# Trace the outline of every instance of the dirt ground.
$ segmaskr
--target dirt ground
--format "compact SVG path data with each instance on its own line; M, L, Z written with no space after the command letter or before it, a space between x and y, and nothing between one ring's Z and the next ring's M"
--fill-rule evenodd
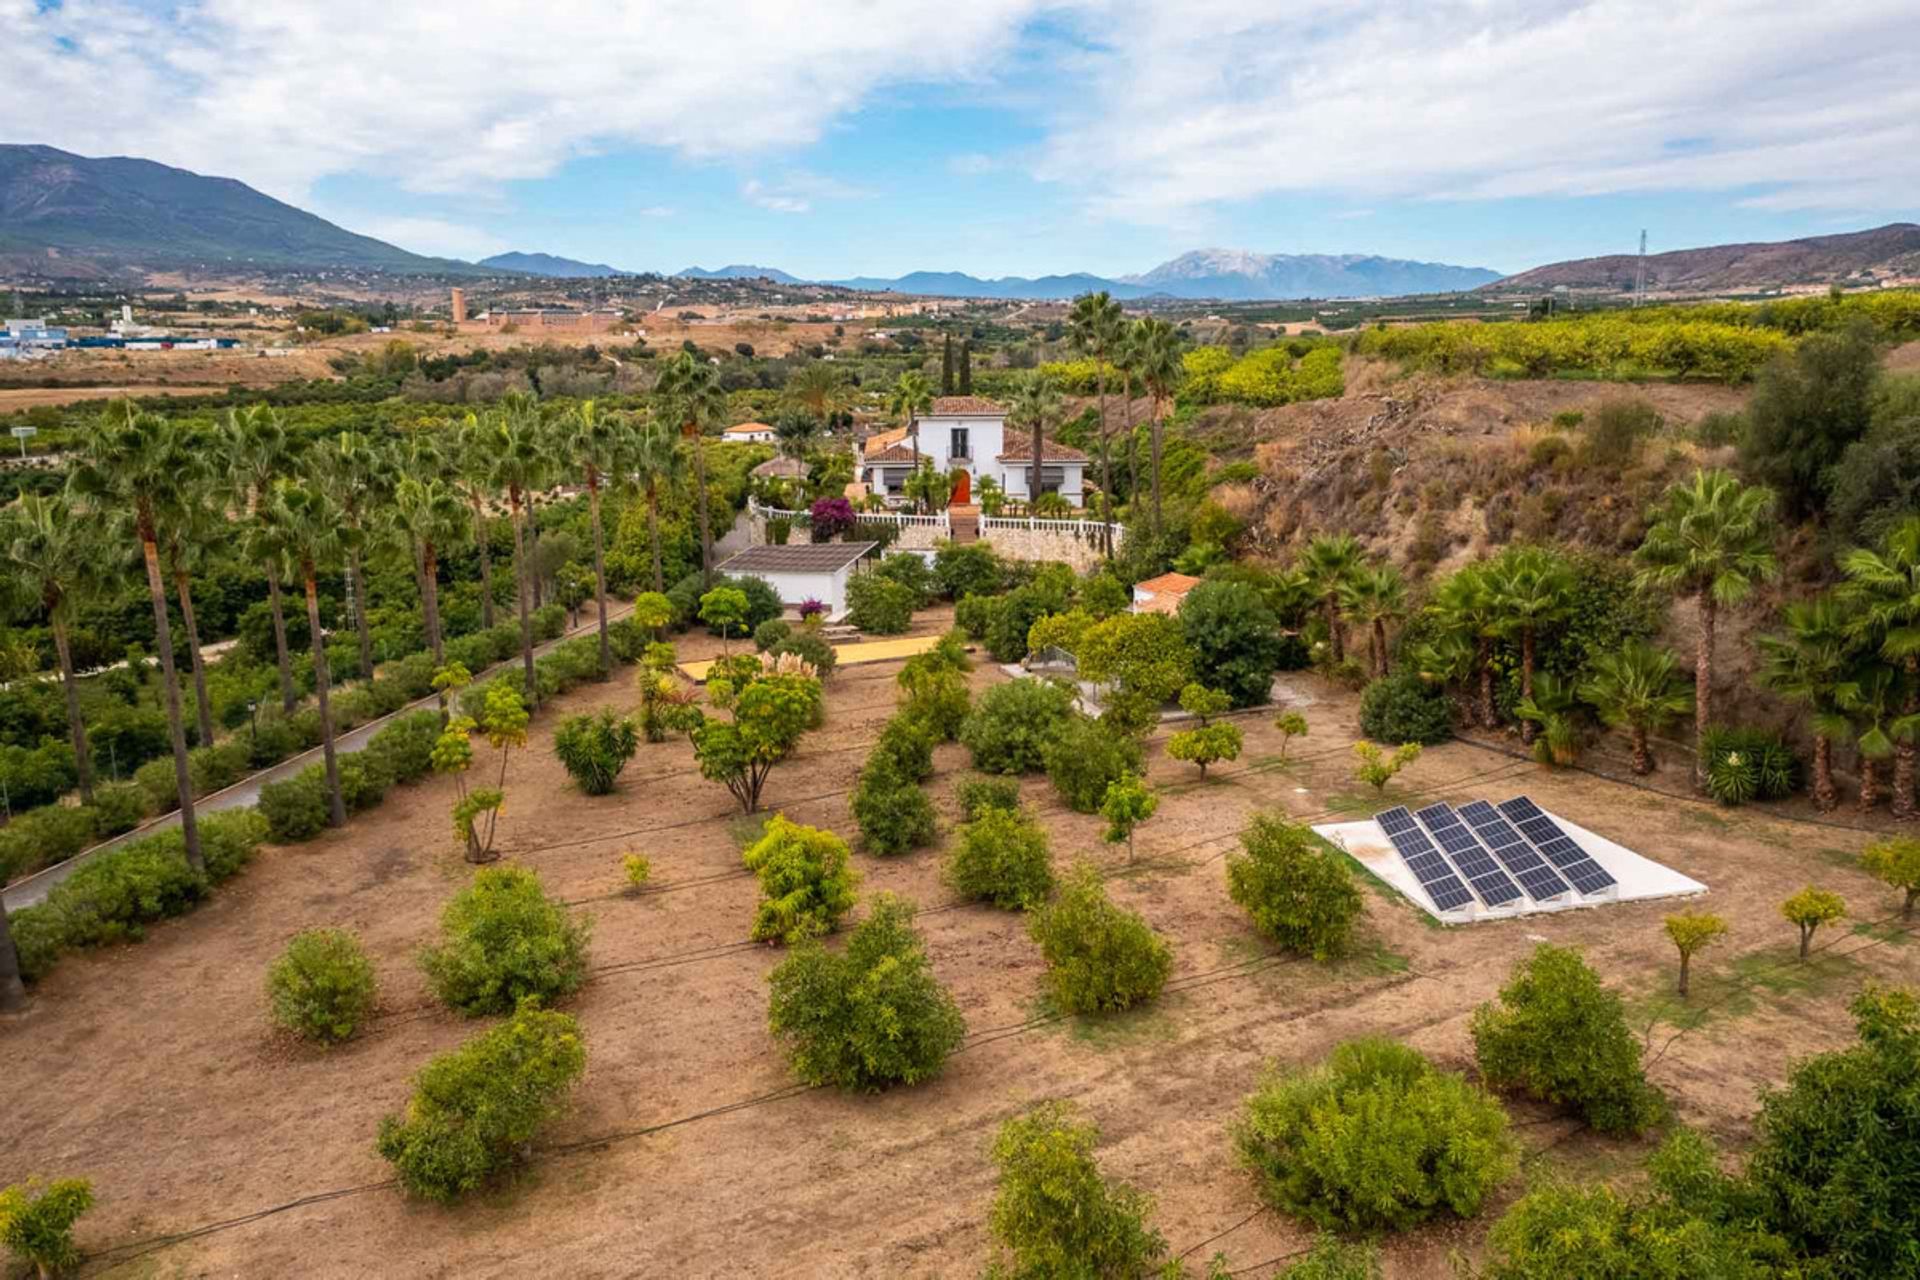
M936 1082L872 1097L797 1089L765 1027L766 976L784 953L744 941L757 893L738 861L751 824L694 771L687 743L644 745L612 796L587 799L571 787L550 749L559 712L634 703L630 676L579 691L543 713L509 775L504 846L594 920L591 981L569 1004L589 1039L588 1075L519 1180L452 1212L403 1200L371 1145L380 1116L404 1106L413 1072L480 1026L434 1005L412 958L467 872L448 829L449 786L438 780L395 790L383 807L305 846L271 849L201 912L154 929L145 944L68 958L0 1034L0 1072L15 1086L0 1143L0 1182L31 1174L91 1176L100 1202L79 1229L91 1276L727 1276L933 1277L975 1275L989 1251L990 1140L1001 1121L1043 1098L1074 1098L1102 1128L1102 1166L1155 1195L1154 1223L1197 1266L1216 1249L1251 1275L1307 1244L1308 1232L1260 1206L1227 1129L1267 1062L1306 1062L1357 1033L1387 1034L1470 1071L1469 1016L1536 940L1582 944L1646 1029L1652 1076L1684 1119L1736 1147L1748 1138L1758 1089L1783 1081L1793 1060L1850 1038L1844 1002L1867 979L1920 982L1915 949L1886 925L1823 936L1833 947L1802 967L1777 903L1810 880L1842 892L1859 922L1896 913L1896 897L1851 866L1866 834L1753 811L1725 811L1452 743L1429 750L1384 797L1357 794L1349 769L1357 700L1303 674L1285 685L1313 727L1282 763L1270 713L1245 716L1247 754L1204 784L1156 747L1149 762L1164 804L1140 833L1140 866L1101 841L1098 819L1064 812L1043 777L1022 784L1052 833L1057 861L1086 856L1115 874L1111 891L1173 940L1178 964L1168 991L1149 1008L1114 1019L1055 1020L1039 1001L1042 967L1017 915L955 902L938 874L945 844L892 860L855 853L865 893L891 889L919 902L931 959L967 1016L971 1037ZM1222 860L1250 814L1275 807L1299 817L1357 816L1414 797L1499 798L1520 793L1705 882L1733 934L1698 964L1690 1009L1664 996L1674 963L1659 922L1673 906L1651 902L1449 930L1376 888L1358 953L1325 968L1272 953L1226 896ZM361 1038L330 1052L294 1045L268 1030L262 992L265 969L291 933L322 924L359 930L381 973L384 1015ZM892 663L843 670L830 682L827 726L769 780L768 806L853 837L846 798L873 736L895 705ZM1418 1230L1386 1244L1390 1277L1444 1275L1450 1250L1473 1251L1500 1205L1544 1175L1617 1176L1638 1166L1651 1144L1600 1140L1543 1107L1514 1103L1525 1168L1481 1221ZM944 746L929 788L949 827L965 752ZM631 849L652 857L658 892L623 895L620 857ZM983 664L976 689L1005 677Z

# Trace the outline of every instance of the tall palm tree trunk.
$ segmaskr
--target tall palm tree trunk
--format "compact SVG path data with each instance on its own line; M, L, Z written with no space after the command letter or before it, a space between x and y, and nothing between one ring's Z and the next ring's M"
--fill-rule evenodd
M531 709L537 706L538 694L533 655L533 638L527 579L530 575L524 540L522 496L516 485L510 491L515 552L517 600L521 628L526 705Z
M476 541L478 549L481 583L482 627L490 630L494 625L494 607L492 586L491 557L485 516L481 499L476 495L471 500Z
M142 549L156 629L156 644L161 666L163 691L175 768L176 784L186 859L193 870L204 875L206 866L200 845L182 716L178 679L175 666L165 587L158 548L149 517L143 513L141 519Z
M1646 724L1635 722L1630 727L1631 753L1631 766L1634 773L1643 776L1653 772L1653 762L1650 750L1648 730Z
M600 667L604 674L612 671L608 625L608 608L605 582L603 530L597 471L590 466L587 471L587 480L593 548L598 616L598 646Z
M343 799L341 792L330 707L330 682L325 642L321 630L316 573L313 564L302 565L308 618L311 632L316 694L320 718L325 776L329 798L329 824L335 827L344 825L346 818Z
M433 543L429 540L423 542L421 556L423 613L428 641L436 670L445 664L443 636L437 598L437 554Z
M1329 641L1333 660L1336 665L1345 660L1344 632L1339 607L1334 597L1330 593L1325 602L1325 611L1329 632ZM1156 509L1155 520L1156 532L1158 528L1158 514Z
M1859 806L1862 812L1870 811L1877 805L1879 797L1878 762L1875 758L1862 755L1859 761Z
M1388 650L1384 618L1375 618L1372 624L1375 649L1378 655L1377 676L1385 676L1389 671Z
M1483 727L1491 730L1497 726L1490 641L1483 637L1478 642L1478 658L1480 693L1480 716Z
M82 804L92 804L93 773L87 743L85 728L71 656L69 636L63 608L56 606L49 610L50 625L60 671L72 745L75 754L78 791Z
M358 550L352 553L350 564L352 574L359 664L359 677L364 680L372 680L375 671L368 613L368 598L363 558Z
M703 589L711 589L713 580L713 564L711 531L709 513L705 452L696 427L690 434L696 475L696 501L700 531Z
M1701 749L1711 724L1711 687L1716 618L1716 605L1708 589L1699 592L1700 630L1697 644L1695 676L1696 681L1695 700L1696 739L1695 747L1694 782L1697 790L1705 791L1707 787L1706 761Z
M654 590L661 593L665 591L663 571L661 539L659 521L659 496L657 484L649 484L648 491L650 539Z
M535 495L530 491L525 494L526 513L524 519L527 541L527 575L530 585L532 607L537 610L543 606L543 578L536 570L534 562L538 552L539 534L537 522L537 505Z
M192 601L189 575L177 561L172 566L177 596L185 627L196 700L197 726L201 746L212 746L214 741L214 728L205 675L205 666Z
M1917 745L1910 733L1896 743L1891 810L1895 818L1912 818L1915 813L1915 790ZM1910 655L1903 660L1908 689L1903 710L1904 716L1910 717L1920 712L1920 656Z
M1151 479L1152 487L1152 527L1157 538L1163 531L1162 514L1162 427L1160 398L1157 394L1152 397L1150 427Z
M11 935L10 925L4 905L0 903L0 1012L9 1012L21 1008L26 1003L26 993L22 979L17 951Z
M1139 488L1137 437L1133 414L1134 396L1130 380L1124 389L1123 412L1123 423L1127 441L1127 457L1129 481L1129 507L1138 502Z
M1817 734L1814 739L1812 799L1819 812L1830 812L1837 807L1838 797L1832 773L1832 741L1826 734Z
M1521 694L1523 699L1532 697L1535 650L1535 633L1529 626L1522 631L1522 647ZM1539 726L1533 720L1522 720L1522 743L1530 746L1537 736Z
M275 642L277 666L283 713L290 713L297 702L297 693L293 682L281 588L276 565L270 560L264 568L268 580L270 612Z
M1109 425L1107 419L1107 400L1104 362L1097 368L1097 394L1102 470L1102 490L1103 526L1101 540L1103 555L1111 561L1114 553L1112 537L1112 473Z

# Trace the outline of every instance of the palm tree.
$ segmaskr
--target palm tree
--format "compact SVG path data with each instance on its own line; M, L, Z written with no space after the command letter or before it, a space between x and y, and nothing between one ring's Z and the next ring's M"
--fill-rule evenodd
M822 361L814 361L805 366L786 383L785 391L789 400L806 411L824 425L830 425L833 417L847 404L847 388L841 374L831 365ZM683 352L681 358L692 362L693 356ZM703 364L699 367L711 370L711 366Z
M919 463L919 443L918 416L930 410L933 402L932 388L925 376L917 371L908 371L901 374L888 394L887 408L889 412L899 418L907 430L913 453L913 465L917 471Z
M1507 634L1519 637L1521 648L1521 698L1530 698L1533 692L1537 637L1541 628L1562 622L1571 612L1576 581L1572 570L1563 557L1543 547L1517 546L1506 549L1486 566L1487 582ZM1531 745L1539 726L1534 720L1525 720L1522 726L1522 741Z
M341 432L317 458L319 478L324 483L348 526L357 535L345 561L350 576L360 678L372 680L374 669L364 557L364 549L370 533L371 513L389 508L396 479L383 452L359 432Z
M1852 607L1852 622L1857 634L1876 648L1882 658L1901 666L1903 690L1903 717L1920 716L1920 516L1908 516L1886 532L1880 550L1856 549L1846 552L1839 563L1846 580L1840 589L1841 599ZM1911 733L1899 739L1895 753L1892 811L1896 817L1912 817L1915 813L1916 744Z
M1679 678L1677 658L1668 650L1656 649L1642 641L1629 640L1617 651L1596 655L1589 675L1579 688L1579 697L1595 707L1606 724L1629 732L1633 773L1646 776L1655 768L1648 737L1667 722L1688 712L1693 698Z
M185 632L190 671L194 683L198 739L201 746L213 745L214 729L203 654L192 595L190 564L199 547L215 542L221 534L212 494L212 480L199 455L195 454L193 465L177 475L160 521L166 570L173 582Z
M292 472L299 454L298 439L290 435L280 414L263 404L240 410L230 410L222 426L218 446L227 463L228 477L234 488L237 508L257 522L274 480ZM292 677L280 576L271 560L260 561L266 578L283 712L291 712L298 698Z
M1896 714L1896 705L1899 700L1898 676L1894 669L1872 659L1856 664L1852 674L1836 688L1835 699L1839 708L1849 716L1855 731L1859 763L1859 806L1863 812L1872 809L1878 802L1878 762L1895 752L1897 740L1911 736L1913 724Z
M1107 375L1109 363L1124 334L1126 324L1123 308L1104 290L1083 295L1076 299L1067 321L1068 339L1073 349L1086 355L1095 362L1102 467L1103 517L1107 526L1103 531L1103 546L1107 557L1112 557L1112 474L1109 425L1107 415Z
M25 493L5 514L0 529L0 560L8 569L3 585L19 598L14 603L36 605L47 615L62 683L71 740L76 761L78 791L82 803L92 803L92 770L71 652L70 633L75 605L99 586L104 550L95 525L79 517L65 499ZM0 940L0 962L4 962L7 944Z
M1371 568L1361 566L1338 590L1342 608L1368 629L1370 672L1377 677L1388 674L1387 624L1404 616L1407 608L1405 583L1397 569L1390 565Z
M479 561L483 628L490 629L496 624L491 568L491 551L487 507L495 501L498 491L493 481L491 424L469 412L458 432L452 478L469 509Z
M1856 654L1850 615L1833 596L1825 594L1785 606L1783 634L1760 636L1757 643L1764 660L1757 679L1769 690L1808 706L1814 739L1812 796L1816 807L1826 813L1836 807L1838 800L1832 773L1832 742L1850 731L1849 723L1838 702L1838 689L1848 679Z
M1162 454L1164 414L1183 372L1180 335L1171 323L1156 317L1147 317L1135 323L1136 369L1150 396L1152 404L1151 435L1152 526L1156 535L1162 531Z
M1045 437L1048 427L1060 418L1064 406L1061 397L1051 378L1036 373L1023 382L1015 394L1007 415L1008 426L1029 428L1031 435L1031 455L1028 489L1029 508L1040 498Z
M1323 535L1312 538L1302 552L1301 563L1322 602L1329 630L1332 660L1336 665L1345 659L1344 633L1341 606L1342 596L1350 584L1365 568L1365 553L1357 539L1349 534Z
M1773 578L1777 571L1769 519L1775 497L1769 488L1745 485L1729 472L1717 469L1697 471L1691 481L1672 485L1654 514L1655 518L1634 558L1641 564L1635 582L1641 587L1695 595L1701 619L1696 658L1695 722L1697 739L1703 740L1710 725L1716 610L1740 604L1760 580ZM1696 751L1695 788L1706 788L1705 759Z
M1471 647L1472 655L1471 665L1478 675L1479 715L1483 727L1493 729L1496 725L1492 652L1494 642L1500 635L1501 621L1482 566L1473 565L1461 568L1437 585L1428 608L1448 635Z
M685 480L688 469L688 453L672 423L650 416L637 430L629 463L648 504L654 591L665 592L662 559L660 527L660 498L663 490L670 490Z
M90 499L103 514L129 514L142 551L153 615L173 755L181 825L186 859L195 871L204 874L206 867L199 839L167 606L167 592L161 569L159 513L165 510L178 477L193 472L195 451L176 424L156 414L141 412L131 401L115 401L98 418L81 442L81 460L69 480L75 494Z
M663 371L655 387L655 416L679 425L693 458L701 548L702 588L711 588L713 565L705 450L701 437L706 427L718 421L725 414L726 398L713 367L682 351Z
M517 601L521 631L525 700L530 711L538 706L530 599L532 570L526 538L528 495L547 484L550 457L546 449L546 435L535 401L526 393L510 393L502 399L501 408L489 415L492 450L492 481L496 489L507 492L513 531Z
M1130 511L1137 502L1140 491L1138 464L1137 435L1134 420L1134 401L1138 386L1138 337L1137 324L1123 325L1108 359L1120 379L1119 388L1123 402L1123 428L1126 439Z
M436 669L444 665L444 642L439 615L437 577L440 552L458 545L470 532L469 514L459 494L444 480L434 475L423 479L409 474L400 479L393 496L392 515L396 526L405 533L417 556L417 571L421 585L426 636Z
M294 563L304 588L321 731L330 825L342 826L346 816L340 784L330 706L330 679L326 643L320 620L318 585L319 566L344 563L357 547L358 535L347 523L343 509L320 484L283 481L276 485L267 511L271 536L281 553Z
M603 673L613 670L609 636L601 497L602 486L610 482L623 486L627 483L633 432L626 418L600 411L595 400L588 399L579 404L567 418L569 430L562 438L568 459L582 475L588 495L598 615L599 662Z

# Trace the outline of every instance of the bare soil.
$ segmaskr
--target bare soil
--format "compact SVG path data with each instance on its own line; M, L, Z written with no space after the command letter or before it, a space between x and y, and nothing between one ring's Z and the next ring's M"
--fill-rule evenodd
M1115 1019L1050 1019L1040 999L1042 967L1017 915L954 902L938 873L945 845L893 860L855 853L866 893L889 889L918 901L933 963L964 1009L972 1036L936 1082L872 1097L798 1090L765 1026L766 976L783 952L744 943L757 892L738 855L755 826L696 773L685 742L643 746L614 796L582 797L552 757L549 737L560 713L634 703L628 676L569 695L535 722L531 749L512 762L503 830L507 853L594 919L591 981L570 1003L590 1042L588 1075L521 1178L452 1212L403 1200L371 1147L378 1118L405 1105L412 1073L480 1027L435 1005L412 959L467 873L448 828L449 787L438 779L394 792L383 807L307 845L270 849L203 911L153 930L144 944L70 958L36 990L29 1012L0 1025L0 1071L12 1085L10 1123L0 1130L0 1182L31 1174L91 1176L100 1200L79 1231L93 1275L934 1277L976 1274L991 1246L983 1224L994 1186L986 1148L1001 1121L1042 1098L1074 1098L1103 1128L1102 1165L1156 1196L1155 1224L1197 1264L1216 1249L1245 1269L1305 1247L1308 1232L1260 1206L1227 1129L1266 1064L1310 1061L1347 1036L1384 1033L1470 1071L1469 1018L1537 939L1582 945L1646 1027L1652 1075L1684 1119L1737 1146L1748 1138L1759 1088L1782 1081L1795 1058L1848 1040L1845 1000L1867 979L1920 981L1915 950L1899 932L1833 933L1815 964L1799 966L1777 903L1810 880L1843 892L1858 920L1891 916L1898 902L1850 864L1868 835L1547 770L1461 742L1433 748L1382 797L1358 794L1350 770L1356 699L1306 675L1287 679L1313 728L1282 763L1268 713L1246 715L1247 754L1206 781L1154 749L1149 767L1164 804L1140 834L1139 866L1101 839L1098 819L1064 812L1044 777L1022 783L1063 861L1086 856L1113 874L1112 892L1172 939L1178 962L1169 991L1148 1009ZM1447 930L1380 888L1369 893L1365 939L1352 958L1322 967L1271 952L1227 897L1222 862L1250 813L1275 807L1299 817L1355 816L1416 796L1501 798L1524 790L1569 817L1704 881L1733 934L1699 966L1690 1008L1664 997L1674 969L1657 902ZM265 969L291 933L320 924L358 929L382 974L384 1015L356 1041L328 1052L295 1045L269 1031L261 992ZM842 670L830 683L828 725L770 779L768 806L853 836L846 797L875 733L893 709L896 663ZM1528 1160L1506 1198L1550 1172L1614 1176L1637 1166L1650 1144L1601 1140L1544 1108L1513 1105ZM1386 1244L1391 1277L1443 1275L1450 1251L1477 1252L1485 1221L1430 1227ZM949 826L965 752L945 746L929 787ZM652 857L659 892L623 894L620 857L630 849ZM976 689L1005 678L983 665Z

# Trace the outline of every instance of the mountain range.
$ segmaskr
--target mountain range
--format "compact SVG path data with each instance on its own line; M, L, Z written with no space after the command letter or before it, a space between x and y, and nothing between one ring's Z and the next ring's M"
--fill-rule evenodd
M624 272L607 264L589 263L545 253L512 251L481 259L477 265L486 268L556 278L602 278L634 273Z
M1775 242L1733 244L1658 253L1645 258L1646 289L1665 291L1712 292L1771 288L1786 284L1864 283L1885 279L1920 279L1920 224L1894 223L1869 230ZM1570 261L1536 268L1499 281L1501 291L1550 288L1632 290L1642 261L1633 254L1619 254Z
M90 159L45 146L0 144L0 266L36 274L93 277L121 272L188 267L337 268L403 273L479 274L481 269L467 263L414 254L371 237L355 234L231 179L207 177L147 160L123 157Z

